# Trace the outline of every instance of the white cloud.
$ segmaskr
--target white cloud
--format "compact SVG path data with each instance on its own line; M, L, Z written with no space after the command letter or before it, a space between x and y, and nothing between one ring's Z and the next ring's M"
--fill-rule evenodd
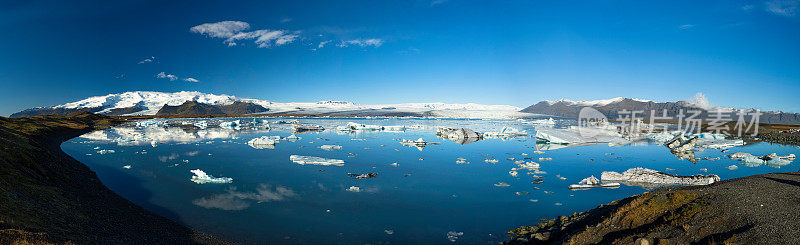
M383 40L381 39L376 39L372 38L374 39L357 39L344 41L337 45L337 46L342 47L347 47L351 45L359 46L362 47L366 47L370 46L379 47L383 44Z
M182 80L185 80L183 81L192 82L198 82L200 81L194 78L186 78Z
M331 42L330 40L325 40L327 41L323 41L318 44L317 48L322 48L327 44Z
M189 28L193 32L203 34L215 38L225 38L224 42L229 46L236 46L240 44L236 41L243 40L254 40L254 43L260 48L266 48L288 44L293 42L299 38L299 32L291 32L284 30L273 30L265 29L243 32L251 27L248 23L239 21L224 21L215 23L207 23Z
M740 8L744 11L749 11L755 8L755 6L751 4L747 5L745 5Z
M766 2L766 11L774 14L789 17L795 17L797 10L800 5L800 0L774 0Z
M249 23L238 21L220 21L222 22L211 23L207 23L195 26L190 28L191 32L207 35L207 36L217 38L227 38L232 36L242 31L249 29L250 27Z
M279 21L282 23L287 23L292 21L294 19L286 17L284 18L283 18Z
M166 74L165 72L161 72L155 76L160 79L169 79L170 81L174 81L178 79L178 77L172 74Z
M143 60L137 63L140 64L151 63L155 61L155 57L154 56L150 56L152 57Z
M690 29L696 26L693 24L687 24L679 26L679 29L684 30Z

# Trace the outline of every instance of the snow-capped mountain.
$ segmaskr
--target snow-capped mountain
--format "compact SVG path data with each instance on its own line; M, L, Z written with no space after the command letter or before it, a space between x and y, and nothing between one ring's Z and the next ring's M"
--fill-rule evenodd
M545 100L530 106L522 110L522 112L549 115L567 118L577 118L581 109L585 107L590 107L597 110L610 119L619 119L619 113L623 111L643 111L638 116L649 120L651 111L655 112L658 117L666 110L667 117L674 118L682 111L686 116L691 111L698 111L702 112L695 118L700 119L707 119L711 117L716 110L729 115L732 120L738 119L736 112L742 112L749 113L756 110L750 109L737 109L729 107L713 106L702 93L697 93L693 98L675 102L656 102L648 100L634 99L619 97L605 100L585 101L575 101L566 99L562 99L554 101ZM759 123L800 124L800 114L796 113L785 113L778 111L763 111ZM625 117L630 117L630 114L626 114Z
M462 118L520 118L532 116L528 113L519 112L522 108L513 106L501 105L484 105L471 103L463 104L431 103L413 103L370 105L361 105L344 101L290 102L285 103L256 99L243 98L227 95L218 95L193 91L186 91L171 93L144 91L136 91L92 97L82 100L55 106L34 108L10 115L14 117L31 116L45 114L53 114L64 115L77 111L86 111L109 115L122 115L126 116L145 115L156 115L165 106L170 107L170 111L175 111L180 106L193 101L192 106L215 106L219 107L230 106L237 102L263 107L268 112L261 112L267 114L330 115L373 116L389 115L394 116L420 116Z

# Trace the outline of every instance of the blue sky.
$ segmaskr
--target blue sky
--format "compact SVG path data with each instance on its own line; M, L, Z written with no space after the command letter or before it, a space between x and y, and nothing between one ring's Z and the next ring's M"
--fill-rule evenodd
M138 90L170 92L197 91L285 102L296 101L344 100L362 104L418 102L505 104L523 107L547 99L596 100L622 96L660 101L678 101L702 91L714 105L800 112L800 17L798 0L743 1L465 1L461 0L355 1L260 1L231 3L219 1L1 1L0 6L0 116L31 107L61 104L92 96ZM141 62L153 56L152 62Z

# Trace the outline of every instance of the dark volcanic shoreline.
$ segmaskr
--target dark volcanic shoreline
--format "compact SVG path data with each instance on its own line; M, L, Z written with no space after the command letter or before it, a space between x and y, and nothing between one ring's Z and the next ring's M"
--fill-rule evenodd
M59 146L62 142L91 131L110 127L119 123L116 119L84 112L80 112L69 116L40 116L25 118L0 118L0 244L14 243L73 242L81 244L92 243L137 244L221 244L225 242L192 230L175 222L144 209L121 197L103 185L92 170L63 152Z
M800 244L800 222L797 218L800 212L800 173L796 172L757 175L727 180L710 185L661 188L642 194L615 201L607 205L602 205L589 211L545 221L535 225L520 227L509 232L510 239L509 244L706 244Z

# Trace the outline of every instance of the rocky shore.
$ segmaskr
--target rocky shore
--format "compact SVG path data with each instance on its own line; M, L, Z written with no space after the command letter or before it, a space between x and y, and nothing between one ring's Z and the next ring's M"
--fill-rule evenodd
M693 186L660 188L643 194L630 197L597 207L589 211L542 221L536 225L520 227L509 232L510 240L505 244L770 244L800 244L800 210L800 172L765 174L727 180L704 186Z
M176 222L153 213L128 201L105 187L92 170L63 152L59 144L69 139L94 130L107 128L120 122L116 119L84 112L78 112L67 116L40 116L24 118L0 118L0 244L54 243L105 244L224 244L225 242L187 228Z

